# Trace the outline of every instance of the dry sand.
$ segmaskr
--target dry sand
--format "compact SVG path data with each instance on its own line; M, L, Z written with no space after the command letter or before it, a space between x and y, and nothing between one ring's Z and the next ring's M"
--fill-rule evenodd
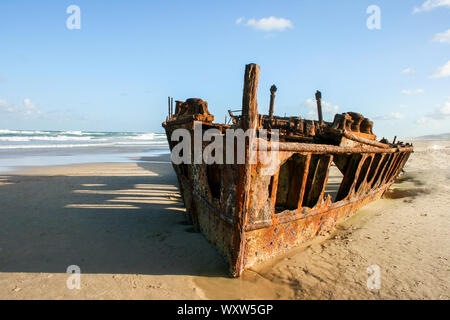
M280 299L450 299L450 221L449 217L450 165L450 141L418 141L402 177L385 198L368 205L339 227L329 238L305 248L296 249L284 256L248 271L239 279L228 279L224 262L208 242L185 222L184 211L176 186L176 178L169 163L153 162L96 164L33 168L17 172L0 174L0 299ZM67 290L66 281L69 276L65 271L69 265L78 265L81 269L81 289ZM369 290L366 284L368 278L367 267L378 264L381 271L381 289Z

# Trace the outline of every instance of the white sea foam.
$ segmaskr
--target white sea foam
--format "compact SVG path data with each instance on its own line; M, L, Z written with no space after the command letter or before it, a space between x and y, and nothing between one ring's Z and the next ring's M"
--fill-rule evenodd
M165 134L153 133L114 132L97 132L75 131L66 131L16 130L2 129L0 132L0 149L28 149L68 148L87 147L112 146L126 147L127 146L148 146L149 148L156 147L168 147L167 139ZM44 143L46 142L54 142L52 143Z
M92 137L87 136L85 137L79 137L63 136L65 135L59 136L42 136L36 135L38 136L5 136L0 136L0 141L22 142L33 141L89 141L94 139L97 141L107 141L107 139L96 139Z
M162 139L166 139L166 135L164 134L148 133L144 133L133 137L131 137L131 139L140 140L147 140Z
M108 146L114 146L114 143L100 143L96 144L57 144L35 145L0 145L0 149L40 149L59 148L72 148L79 147Z
M0 129L0 135L3 134L7 134L14 135L12 134L21 135L25 135L42 134L50 134L53 132L49 131L34 131L20 130L16 130Z

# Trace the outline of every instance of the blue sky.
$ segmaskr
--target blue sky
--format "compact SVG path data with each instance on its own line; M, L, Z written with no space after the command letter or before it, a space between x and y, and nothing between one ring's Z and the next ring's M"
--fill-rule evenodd
M315 117L312 100L316 89L322 90L326 110L325 119L332 120L335 112L357 111L375 121L374 130L377 135L391 138L395 135L406 137L437 133L450 132L450 12L450 0L422 0L382 1L378 0L232 1L105 1L99 0L41 1L1 0L0 8L0 129L33 129L162 132L161 124L167 115L167 96L173 96L176 101L198 96L207 101L217 121L223 122L227 109L240 109L244 68L246 63L258 63L261 67L258 102L260 112L267 113L270 86L275 83L278 88L275 111L279 115L299 115L306 118ZM69 30L66 26L68 5L78 5L81 10L81 30ZM369 30L365 23L370 16L365 10L371 5L379 5L381 16L381 30Z

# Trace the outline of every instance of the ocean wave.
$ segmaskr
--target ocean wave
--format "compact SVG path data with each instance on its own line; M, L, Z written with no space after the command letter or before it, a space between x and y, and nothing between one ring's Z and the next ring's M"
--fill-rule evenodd
M165 134L149 133L143 133L136 136L130 138L132 139L137 140L147 140L162 139L166 139L166 135Z
M0 149L25 149L29 148L33 149L44 148L68 148L81 147L104 146L117 146L121 147L132 146L147 146L149 147L168 146L166 135L159 133L120 132L95 132L74 130L60 131L24 130L16 130L0 129ZM51 142L47 144L44 142Z
M98 143L96 144L59 144L37 145L0 145L0 149L42 149L61 148L68 148L83 147L87 147L110 146L114 146L114 143Z
M26 135L45 134L50 134L53 132L49 131L42 131L34 130L36 131L24 130L16 130L0 129L0 135Z
M40 136L0 136L0 141L20 142L35 141L88 141L92 140L101 141L107 141L107 139L96 138L87 136L85 137L60 136L46 136L42 135Z

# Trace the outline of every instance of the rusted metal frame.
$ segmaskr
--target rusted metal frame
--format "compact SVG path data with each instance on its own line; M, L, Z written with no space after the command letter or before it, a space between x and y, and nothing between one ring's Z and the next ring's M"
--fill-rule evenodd
M394 171L401 156L401 153L396 153L398 154L394 154L394 156L392 160L391 159L391 164L389 169L386 174L384 178L384 183L388 183L386 182L390 181L391 175Z
M199 193L195 190L190 182L186 177L182 176L181 177L181 178L184 184L188 185L190 190L191 190L193 195L210 209L210 211L227 223L232 225L233 221L233 220L220 212L218 209Z
M380 148L389 149L390 147L389 145L379 142L375 140L372 140L365 138L357 136L346 130L344 130L344 136L348 139L365 144L373 146Z
M314 174L311 181L311 186L308 197L307 201L311 206L313 208L321 204L323 197L324 192L328 178L329 172L329 168L332 161L333 157L332 155L320 155L318 159Z
M351 154L348 158L347 162L345 166L345 170L343 174L343 178L340 186L337 193L336 197L336 201L341 201L349 198L352 192L352 188L355 183L355 179L359 173L358 168L361 164L361 160L364 156L357 154Z
M364 153L394 153L400 151L412 151L412 147L387 148L369 147L347 147L324 145L318 144L287 142L289 143L281 142L277 143L278 146L273 146L269 143L257 143L255 142L253 146L254 150L259 151L283 151L300 153L305 152L310 152L318 154L323 153L329 154L332 153L338 154L345 153L349 154ZM260 138L254 139L259 140Z
M306 153L305 169L303 173L301 187L299 199L297 208L297 212L301 212L302 205L306 187L311 159L312 155L311 153Z
M245 229L248 219L247 215L249 207L249 194L251 185L251 169L256 166L249 163L250 145L246 143L245 154L245 164L239 166L239 174L240 180L237 185L236 192L236 210L233 223L234 225L234 233L232 242L231 263L231 274L236 277L240 275L243 270L246 251L245 244ZM242 108L242 114L241 125L243 130L255 129L258 123L257 100L257 90L259 78L259 66L255 64L248 64L245 68Z
M394 162L393 160L392 168L391 169L386 176L385 182L391 181L392 177L393 177L395 172L396 172L399 165L400 164L403 157L404 153L399 153L396 158Z
M403 169L404 161L405 157L406 159L407 153L401 153L401 155L398 162L397 163L394 169L389 177L388 181L393 181L398 176L399 172L400 171L402 167Z
M355 178L351 186L348 194L346 198L347 199L351 199L355 197L355 193L358 191L354 189L357 183L362 168L368 156L367 154L363 154L360 160L355 173Z
M383 183L386 172L389 168L390 163L394 155L392 154L388 154L390 155L386 155L386 161L381 169L382 169L378 178L376 182L375 181L376 186L380 186L384 184Z
M368 155L367 155L366 159L371 158L370 162L366 171L364 174L363 180L362 181L358 189L359 190L355 190L355 196L357 196L357 197L365 193L366 192L367 178L371 168L373 162L375 157L374 158L374 154L370 154ZM358 181L360 177L358 177L357 181ZM364 166L364 162L365 162L364 160L363 164ZM361 176L361 171L360 174Z
M329 176L331 163L333 162L333 155L329 155L329 157L326 171L322 187L322 189L317 202L315 206L321 205L324 200L326 200L324 197L325 190L327 185Z
M378 182L378 185L383 185L385 182L385 178L387 174L387 173L390 169L393 161L395 157L395 154L390 154L390 155L387 161L382 173Z
M375 194L384 190L388 188L392 184L390 183L378 187L374 189L372 189L362 197L358 198L348 199L332 203L328 210L325 211L321 208L303 208L300 213L295 210L287 210L283 212L273 216L273 219L246 225L245 230L247 232L270 227L274 225L280 225L307 218L313 217L319 214L325 214L330 211L337 210L342 207L346 206L350 204L355 203L362 201L367 198L369 198ZM303 211L307 211L306 213Z
M400 173L409 157L411 153L404 153L404 155L395 172L391 178L393 180L395 180Z
M387 163L388 159L389 158L391 154L383 154L383 158L381 160L376 172L375 173L373 180L370 186L372 187L370 188L375 188L379 185L379 181Z
M289 177L288 193L286 198L286 202L285 204L288 209L298 208L299 199L301 191L302 176L296 175L296 174ZM287 165L291 167L287 169L291 172L303 172L306 170L305 165L305 160L302 156L294 158L295 153L289 159ZM292 159L295 161L290 161Z
M402 155L402 153L397 153L395 154L394 155L394 159L392 161L391 166L388 171L385 177L385 182L389 181L391 177L391 175L395 170L400 159Z
M270 182L272 187L270 197L272 207L273 211L272 214L276 213L275 212L276 197L278 188L278 181L280 170L278 170L276 174L271 177L271 182Z
M366 184L365 188L366 188L365 192L367 192L371 189L374 182L375 177L376 178L378 170L379 170L385 156L384 154L373 154L373 160L372 162L370 170L369 168L369 173L370 173L374 164L375 159L377 155L380 155L380 159L376 165L376 169L375 167L372 176L369 181L368 179L366 182Z
M307 167L309 168L307 176L307 181L305 187L304 196L302 204L302 207L308 207L312 208L313 206L310 205L310 201L312 192L311 192L313 187L317 171L318 171L319 163L320 158L318 156L314 158L313 159L313 155L311 155L310 165Z

